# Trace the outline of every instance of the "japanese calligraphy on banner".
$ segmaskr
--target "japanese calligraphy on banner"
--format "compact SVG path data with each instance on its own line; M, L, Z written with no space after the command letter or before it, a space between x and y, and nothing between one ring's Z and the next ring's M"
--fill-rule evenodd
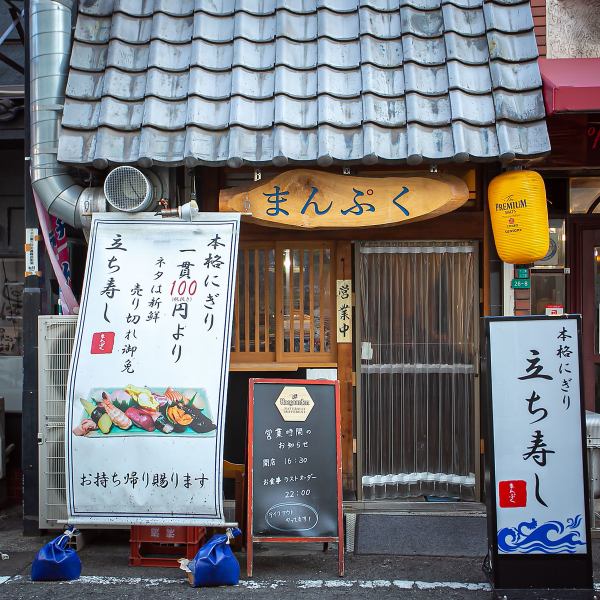
M115 213L93 218L82 300L68 381L66 420L67 503L70 523L79 524L91 523L150 524L203 524L223 522L222 489L223 443L234 288L240 215L201 213L192 221L158 218L151 215L126 216Z
M336 303L337 325L337 343L352 343L352 309L351 286L351 280L336 280Z
M469 197L469 188L463 180L455 176L439 174L424 176L415 176L370 178L341 175L304 169L297 169L281 173L272 178L245 186L220 190L219 210L223 212L231 211L244 213L246 219L265 225L294 228L342 228L369 227L415 221L436 217L454 210L466 202Z
M492 407L497 550L499 554L587 554L587 532L582 429L582 407L580 389L578 318L539 317L530 318L489 319L489 357Z

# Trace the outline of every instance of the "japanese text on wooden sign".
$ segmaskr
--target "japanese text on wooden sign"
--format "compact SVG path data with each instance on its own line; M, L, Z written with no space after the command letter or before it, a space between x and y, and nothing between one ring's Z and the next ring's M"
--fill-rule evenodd
M542 318L533 319L490 319L489 324L495 482L497 550L499 554L583 554L587 552L586 518L582 448L582 420L579 373L579 352L577 320L573 318Z
M231 211L244 213L248 219L267 225L296 228L347 228L377 226L432 218L456 209L468 200L469 190L465 182L457 177L447 175L370 178L340 175L303 169L298 169L281 173L270 179L257 182L247 186L224 189L220 191L219 206L221 211Z
M239 215L200 214L194 222L162 219L147 215L125 218L119 214L108 214L93 220L82 302L69 377L65 435L69 518L71 523L198 523L223 521L222 492L222 448L229 359L229 348L239 225Z

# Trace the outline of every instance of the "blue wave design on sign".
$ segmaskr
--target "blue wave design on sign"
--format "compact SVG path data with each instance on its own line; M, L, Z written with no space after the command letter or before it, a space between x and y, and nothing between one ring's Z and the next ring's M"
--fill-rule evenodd
M499 551L508 553L515 552L527 554L534 552L539 552L548 554L575 553L579 546L585 546L585 542L580 540L581 533L577 531L566 532L575 529L582 523L582 515L577 515L572 518L568 518L566 527L561 521L549 521L539 525L535 519L522 522L515 528L508 527L499 530L497 535Z

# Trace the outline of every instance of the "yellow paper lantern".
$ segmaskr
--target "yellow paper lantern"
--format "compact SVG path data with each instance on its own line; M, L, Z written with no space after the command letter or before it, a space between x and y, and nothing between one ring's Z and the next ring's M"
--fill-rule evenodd
M532 263L546 256L549 246L549 229L545 187L543 179L536 171L508 171L496 177L490 182L488 190L488 200L493 232L498 256L505 262L515 264L525 264Z

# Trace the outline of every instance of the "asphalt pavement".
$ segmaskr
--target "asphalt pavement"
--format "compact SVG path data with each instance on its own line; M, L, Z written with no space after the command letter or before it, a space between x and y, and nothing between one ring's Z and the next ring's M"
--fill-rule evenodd
M0 552L10 555L8 559L0 561L0 600L61 599L129 599L202 598L286 599L359 598L370 597L405 600L490 600L492 593L481 567L483 558L359 555L345 553L346 573L344 577L337 576L337 548L332 544L326 553L319 544L272 544L255 546L254 577L247 579L245 553L237 553L242 575L239 585L234 587L193 589L189 586L184 571L174 568L129 567L128 562L129 552L128 531L104 531L87 536L84 548L79 552L83 567L81 578L75 582L61 583L33 583L30 578L31 561L39 547L57 534L40 537L24 537L21 533L21 522L17 511L0 512ZM600 564L595 560L595 573L600 582ZM594 548L600 551L600 546L594 543Z

